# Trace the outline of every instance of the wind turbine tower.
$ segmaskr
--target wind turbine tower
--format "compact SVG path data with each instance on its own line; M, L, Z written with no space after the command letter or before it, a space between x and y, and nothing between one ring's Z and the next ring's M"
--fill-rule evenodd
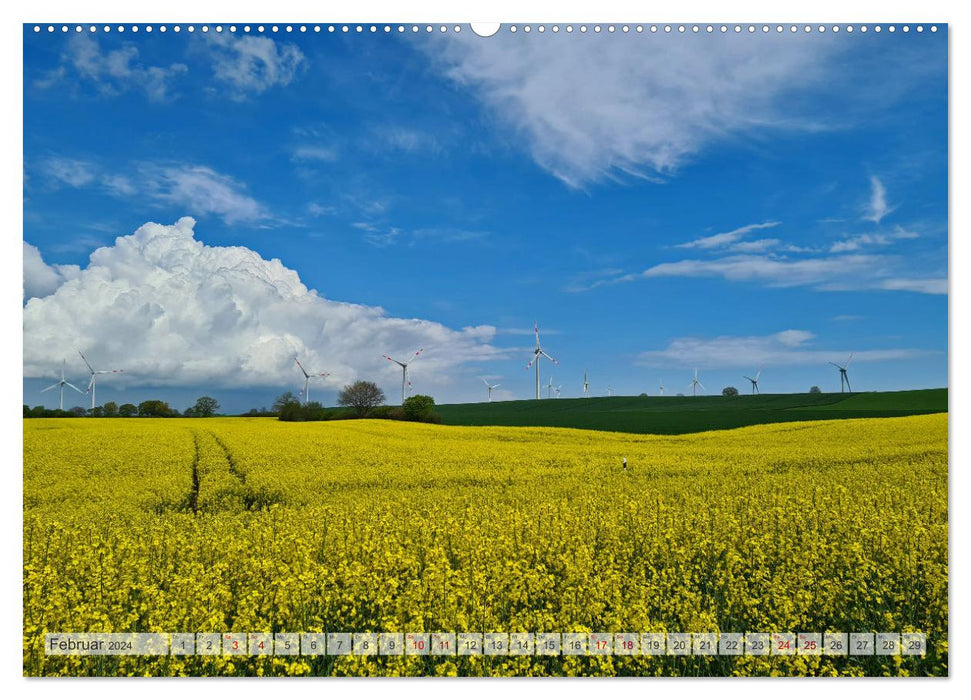
M761 366L754 378L744 375L742 376L746 379L751 383L752 389L752 394L756 394L759 393L758 382L762 370Z
M585 369L583 380L583 394L585 398L589 398L589 386L587 373Z
M690 385L692 389L693 396L696 396L697 387L700 386L704 391L705 388L698 378L698 371L696 368L694 372L694 377Z
M527 365L525 369L529 370L535 363L535 397L538 401L541 397L540 370L540 358L545 357L551 361L555 365L559 364L557 360L543 350L540 343L538 328L538 322L534 322L534 330L536 341L536 345L533 357Z
M312 379L329 377L329 373L325 372L321 373L308 373L307 371L297 358L294 358L297 365L305 377L304 389L300 392L304 399L304 405L309 404L309 386Z
M387 355L383 355L384 358L400 366L402 370L401 400L403 405L407 397L407 391L409 386L408 375L408 366L423 352L423 348L419 348L410 358L406 363L395 359Z
M659 396L663 396L664 394L664 390L663 379L662 379L660 380L659 381Z
M120 369L108 370L94 370L83 354L79 350L78 352L90 372L90 379L87 391L91 394L91 408L94 409L96 405L96 376L100 374L121 373L124 371Z
M66 359L62 365L61 377L59 381L41 390L42 393L60 386L59 410L63 411L63 404L64 386L68 386L83 395L85 393L77 387L69 382L65 378L65 371Z
M851 352L844 366L833 362L828 363L839 369L840 374L841 388L841 393L844 393L844 384L846 391L852 392L847 372L848 368L853 356Z
M479 378L483 381L487 388L488 396L488 401L491 402L492 400L493 390L500 386L500 384L491 385L483 376Z

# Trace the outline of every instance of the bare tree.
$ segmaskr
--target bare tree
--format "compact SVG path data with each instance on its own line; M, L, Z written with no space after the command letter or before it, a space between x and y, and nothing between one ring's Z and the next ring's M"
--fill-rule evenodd
M359 381L349 385L346 385L340 393L337 401L338 405L352 408L359 417L365 417L372 409L385 403L386 399L384 392L373 382Z

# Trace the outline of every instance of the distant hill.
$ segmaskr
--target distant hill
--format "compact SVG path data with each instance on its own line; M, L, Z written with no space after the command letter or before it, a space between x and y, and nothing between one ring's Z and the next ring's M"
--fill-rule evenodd
M636 433L681 434L779 422L874 417L890 417L943 412L948 411L948 390L944 388L912 391L814 394L763 394L759 395L678 397L638 396L596 397L582 399L551 399L440 405L436 407L446 425L540 426L578 428Z

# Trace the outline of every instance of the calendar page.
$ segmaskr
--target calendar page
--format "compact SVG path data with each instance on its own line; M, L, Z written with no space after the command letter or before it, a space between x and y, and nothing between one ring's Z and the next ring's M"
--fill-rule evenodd
M332 22L90 23L23 24L23 675L28 676L434 676L499 677L948 676L948 23Z

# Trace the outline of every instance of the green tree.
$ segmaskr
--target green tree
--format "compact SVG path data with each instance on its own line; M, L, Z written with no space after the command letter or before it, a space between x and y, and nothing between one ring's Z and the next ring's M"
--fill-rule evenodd
M117 402L109 401L104 404L103 408L104 416L107 417L117 417L119 409Z
M118 410L118 415L121 417L131 417L136 415L139 409L133 404L129 403L125 403L120 406Z
M434 413L435 402L431 396L418 394L410 397L406 399L402 406L403 412L406 420L415 421L421 421L426 419Z
M68 413L73 416L82 417L86 415L86 409L80 406L76 406L69 409Z
M219 403L213 398L208 396L204 396L199 398L194 406L191 410L193 417L212 417L219 408ZM185 415L189 415L188 410Z
M291 404L295 404L299 406L300 402L297 396L291 392L287 391L276 399L273 405L273 412L278 415L282 413L283 408Z
M159 400L146 400L139 404L137 410L138 416L143 417L171 417L173 412L166 402Z
M365 417L371 410L385 403L386 398L382 390L374 382L358 381L343 388L338 397L338 405L352 408L358 417Z
M739 395L738 389L732 386L727 386L722 391L722 395L728 397L734 397Z
M104 417L104 407L100 406L96 406L87 410L87 417Z
M809 393L812 394L818 394L822 393L819 387L814 385L810 388Z

